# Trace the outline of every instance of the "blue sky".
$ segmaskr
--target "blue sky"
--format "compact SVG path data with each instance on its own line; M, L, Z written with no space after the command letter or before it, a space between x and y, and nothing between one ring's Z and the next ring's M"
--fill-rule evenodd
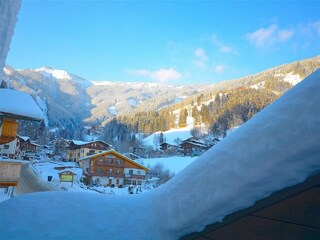
M65 70L91 80L158 82L175 84L213 83L224 80L232 79L255 73L279 65L319 55L320 49L320 1L167 1L56 1L32 1L24 0L18 16L18 20L7 60L7 64L15 68L36 68L44 66Z

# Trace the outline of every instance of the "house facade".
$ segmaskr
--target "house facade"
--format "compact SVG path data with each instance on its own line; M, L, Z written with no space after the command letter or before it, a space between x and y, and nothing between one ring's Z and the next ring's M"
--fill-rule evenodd
M17 139L15 139L15 140L8 143L7 143L0 145L0 156L3 157L7 157L13 159L16 157L17 143Z
M191 156L198 156L200 155L209 149L210 147L201 140L197 138L189 138L181 143L179 146L179 151L182 155Z
M80 159L85 157L88 156L96 154L111 149L111 145L108 144L102 141L85 142L81 141L71 140L70 142L69 140L69 145L67 148L67 155L66 157L67 161L72 162L79 162Z
M165 151L174 151L178 149L178 146L174 145L164 142L159 145L160 149L160 150Z
M33 155L38 151L40 146L36 143L31 141L31 140L29 137L25 136L21 136L17 135L16 148L16 156L27 159L28 158L31 156L35 156Z
M119 153L114 150L109 150L97 154L85 157L80 159L79 163L87 180L87 182L99 185L104 185L112 187L121 187L131 185L142 185L145 181L147 172L149 172L149 169L139 164Z

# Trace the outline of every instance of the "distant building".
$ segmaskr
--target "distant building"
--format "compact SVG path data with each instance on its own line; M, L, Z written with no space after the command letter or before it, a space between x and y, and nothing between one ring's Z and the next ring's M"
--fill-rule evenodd
M179 145L179 152L184 155L189 156L199 156L210 148L210 146L209 146L200 139L192 137L185 140Z
M160 150L165 151L174 151L178 149L178 146L176 145L174 145L164 142L159 145L160 146Z
M17 136L16 155L22 158L22 159L31 160L37 151L38 151L40 146L36 143L31 141L31 140L29 137L25 136L21 136L17 135Z
M113 187L121 187L129 185L142 185L145 181L146 177L146 173L150 171L149 169L139 164L119 153L114 150L104 151L104 152L82 158L80 159L79 163L87 180L87 182L99 185L107 185Z
M111 149L111 145L99 140L98 141L86 142L74 140L70 140L67 149L67 158L66 156L67 161L74 162L79 162L79 159L87 156L92 155L99 153L103 151L109 150Z

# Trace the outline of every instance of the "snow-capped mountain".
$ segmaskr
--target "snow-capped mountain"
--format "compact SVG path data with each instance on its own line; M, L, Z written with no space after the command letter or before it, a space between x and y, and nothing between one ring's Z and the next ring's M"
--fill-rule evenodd
M201 97L201 101L197 105L208 104L214 100L212 93L222 93L233 89L248 88L257 90L268 89L277 94L283 93L284 91L297 83L320 67L320 56L315 57L297 62L276 67L254 75L209 85L199 85L177 86L158 83L128 82L90 81L69 72L48 67L44 67L33 69L21 69L17 70L8 66L4 67L4 74L8 87L30 93L34 96L47 114L49 126L53 128L58 127L72 130L79 126L84 122L93 122L96 124L103 124L116 116L125 116L136 112L155 111L169 107L178 114L180 109L191 107Z
M63 70L53 69L49 67L42 67L40 68L34 69L35 72L37 72L41 73L44 77L55 79L64 80L68 80L72 81L77 84L84 88L87 88L94 84L91 82L85 79L75 75L67 72Z

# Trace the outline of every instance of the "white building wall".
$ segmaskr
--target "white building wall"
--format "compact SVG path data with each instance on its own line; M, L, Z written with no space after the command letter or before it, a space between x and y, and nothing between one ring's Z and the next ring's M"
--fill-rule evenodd
M14 32L14 28L17 21L17 15L19 11L21 4L21 0L1 0L0 5L0 82L1 82L3 75L3 69L5 65L5 61L8 53L12 37Z
M16 151L17 140L15 139L14 141L4 144L0 145L0 156L8 156L12 154L13 155L15 155Z

